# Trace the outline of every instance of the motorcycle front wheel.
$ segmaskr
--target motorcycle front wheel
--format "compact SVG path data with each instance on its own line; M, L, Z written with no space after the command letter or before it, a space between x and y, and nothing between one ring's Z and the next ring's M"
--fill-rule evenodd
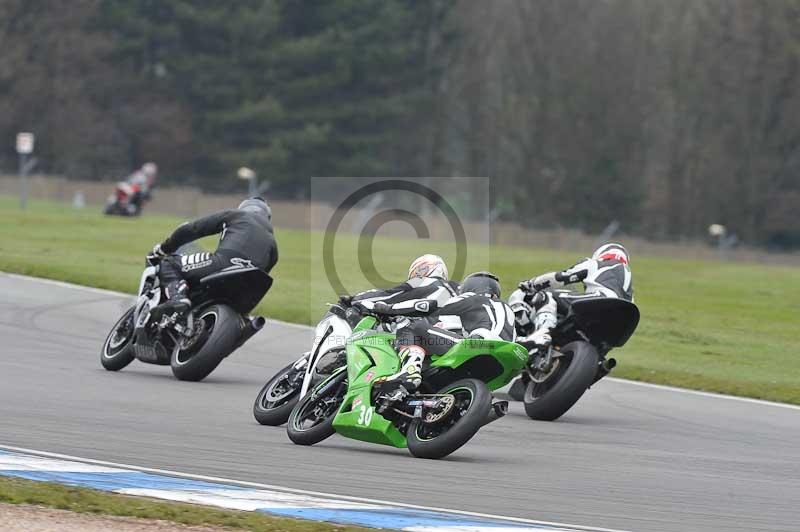
M305 374L305 369L298 370L294 368L295 362L282 369L271 378L261 389L254 403L253 414L257 422L263 425L278 426L287 422L291 413L298 401L303 379L298 373Z
M135 359L134 349L132 344L133 339L134 327L133 319L135 308L131 307L122 316L113 327L109 333L103 345L100 358L102 366L109 371L119 371L131 363Z
M334 434L333 421L344 399L347 389L347 371L340 371L319 385L299 401L290 414L287 424L287 435L293 443L300 445L313 445L326 439Z

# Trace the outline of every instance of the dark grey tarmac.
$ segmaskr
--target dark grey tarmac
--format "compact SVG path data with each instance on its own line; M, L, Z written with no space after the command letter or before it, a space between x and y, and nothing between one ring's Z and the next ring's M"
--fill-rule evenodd
M644 531L800 531L800 410L633 385L622 381L601 381L559 422L532 422L516 402L507 417L484 428L471 442L446 460L434 461L415 460L404 450L364 444L336 436L312 448L294 446L282 428L260 427L252 417L252 401L266 379L308 347L310 329L272 322L201 384L175 381L169 369L135 362L117 374L101 369L98 353L107 332L132 298L0 274L0 443L82 457L346 495L581 525Z

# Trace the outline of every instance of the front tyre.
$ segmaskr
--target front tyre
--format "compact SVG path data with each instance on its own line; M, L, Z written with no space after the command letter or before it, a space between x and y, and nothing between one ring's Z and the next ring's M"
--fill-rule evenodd
M109 371L117 371L122 369L132 362L135 357L134 349L132 344L134 329L134 324L133 319L135 308L131 307L122 316L113 327L107 337L101 350L100 360L103 367Z
M333 421L344 399L347 389L347 371L340 371L316 387L300 400L291 412L287 424L287 435L292 442L299 445L313 445L326 439L334 434Z
M457 381L441 389L438 394L452 394L455 399L449 415L435 423L425 423L418 418L411 422L407 432L408 449L413 456L420 458L437 459L447 456L468 442L486 422L491 408L492 395L483 381L469 378Z
M253 414L257 422L263 425L278 426L287 422L291 413L298 401L305 371L294 369L295 362L282 369L263 386L254 403Z
M194 318L195 330L190 339L181 339L179 344L173 351L171 358L171 366L174 376L180 380L189 381L200 381L210 374L219 364L234 348L241 334L241 317L230 307L226 305L211 305L196 313Z
M541 382L530 381L524 393L524 405L526 413L531 419L550 421L557 419L570 409L593 383L598 368L599 356L595 347L585 341L577 341L566 345L560 351L565 354L557 358L559 365L547 379Z

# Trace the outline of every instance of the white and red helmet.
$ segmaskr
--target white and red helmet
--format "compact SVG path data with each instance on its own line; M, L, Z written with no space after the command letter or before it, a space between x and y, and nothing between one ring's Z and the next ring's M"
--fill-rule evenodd
M629 258L627 250L621 244L615 243L607 243L596 249L591 258L598 261L603 261L614 260L627 265L629 264Z
M444 280L448 280L449 276L448 270L444 261L440 256L431 254L426 254L415 259L410 266L408 274L408 279L434 277L439 278Z
M149 179L153 179L157 176L158 170L157 165L153 162L146 162L141 168L141 172Z

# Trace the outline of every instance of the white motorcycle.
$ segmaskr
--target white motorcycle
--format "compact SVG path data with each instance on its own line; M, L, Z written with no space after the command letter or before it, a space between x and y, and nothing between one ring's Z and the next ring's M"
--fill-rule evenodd
M306 352L298 359L280 370L262 387L254 403L253 412L255 419L262 425L278 426L286 423L292 410L298 401L318 382L346 363L345 352L345 344L352 331L352 326L356 321L357 317L353 309L346 309L343 305L336 304L331 306L316 327L310 352Z
M342 304L333 304L316 327L311 349L294 362L281 369L261 389L254 403L253 412L255 419L262 425L278 426L287 422L295 405L308 391L339 368L346 365L345 345L354 327L362 317L356 309ZM401 320L394 324L384 324L378 325L391 333L407 323L407 320Z

